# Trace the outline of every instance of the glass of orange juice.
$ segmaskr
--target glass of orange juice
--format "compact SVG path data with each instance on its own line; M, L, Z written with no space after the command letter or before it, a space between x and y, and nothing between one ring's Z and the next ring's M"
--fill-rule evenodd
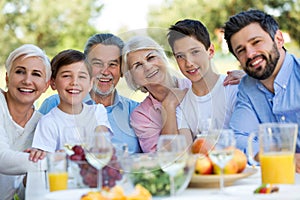
M259 160L261 168L262 183L269 184L294 184L295 180L295 162L294 158L298 131L298 125L293 123L264 123L259 125L258 137L259 143Z
M47 156L48 173L49 187L50 192L60 190L66 190L68 185L68 181L67 164L67 160L66 153L64 152L57 152L53 153L48 153Z

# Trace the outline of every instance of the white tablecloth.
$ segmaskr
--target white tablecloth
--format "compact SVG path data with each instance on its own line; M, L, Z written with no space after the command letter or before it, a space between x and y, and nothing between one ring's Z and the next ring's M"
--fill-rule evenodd
M261 175L259 169L258 172L246 178L237 181L231 186L225 187L224 193L220 195L218 188L187 188L183 193L179 194L174 197L154 198L154 200L197 200L201 199L210 200L243 200L263 199L278 200L284 199L293 200L300 200L300 174L296 174L295 185L279 185L279 193L254 195L252 191L261 184ZM39 195L33 195L25 200L49 200L49 191L44 191L45 196ZM27 188L25 192L31 192L36 190L38 188ZM72 198L69 196L71 200L78 200L80 199ZM67 198L66 196L60 199L64 200ZM75 196L76 191L71 193ZM56 200L56 198L52 199Z

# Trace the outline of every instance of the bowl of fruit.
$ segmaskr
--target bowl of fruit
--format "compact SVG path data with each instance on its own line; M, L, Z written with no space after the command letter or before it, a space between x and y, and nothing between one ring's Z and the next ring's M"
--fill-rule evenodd
M83 147L79 145L75 145L69 149L68 155L69 160L68 164L69 184L69 188L97 188L97 176L98 170L95 168L87 161L85 151ZM102 186L107 189L115 186L122 182L123 175L122 168L120 161L115 151L114 152L111 159L107 165L103 167L101 171L102 175Z
M170 196L170 176L160 167L159 160L159 156L155 153L147 153L129 154L126 152L115 152L110 161L102 170L102 184L104 188L112 188L115 186L120 186L128 192L132 191L136 185L140 185L150 192L152 196ZM73 153L69 155L70 167L69 174L74 174L73 184L76 188L93 187L97 187L97 170L88 163L85 157L84 149L80 146L74 146L71 148ZM178 169L174 178L175 188L175 193L178 194L185 190L187 187L194 171L195 161L195 157L189 154L182 168Z
M124 171L131 181L132 185L140 185L147 189L151 194L151 195L155 197L170 196L170 178L168 174L160 167L159 160L159 156L155 153L142 153L140 154L134 154L124 158L121 163ZM175 176L174 175L175 194L179 194L186 189L194 172L195 160L193 155L188 155L186 162L182 168L177 169Z
M213 142L209 141L209 139L203 136L196 139L192 145L191 150L196 157L195 171L191 179L190 183L190 187L211 188L215 187L219 187L220 173L221 169L212 161L208 155L213 148ZM227 163L224 169L224 185L228 186L232 185L235 181L252 175L256 173L258 169L251 167L247 167L247 156L240 150L236 148L233 148L233 156L231 160Z

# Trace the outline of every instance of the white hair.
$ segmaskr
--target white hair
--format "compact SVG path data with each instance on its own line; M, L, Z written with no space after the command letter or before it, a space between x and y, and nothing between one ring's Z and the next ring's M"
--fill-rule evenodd
M6 61L5 65L7 74L9 75L11 70L12 65L15 60L22 56L24 56L24 58L33 57L37 57L41 59L45 66L46 76L46 81L50 80L51 74L51 66L50 61L46 54L45 54L43 50L36 46L32 44L24 44L13 51L11 52Z
M128 86L129 87L134 90L140 90L143 92L147 92L146 88L138 86L133 79L132 75L130 71L130 66L129 66L127 61L127 57L130 52L133 52L141 50L153 50L157 51L164 61L166 65L167 68L169 68L169 62L164 50L159 44L149 37L143 36L134 36L126 42L124 46L122 55L123 59L122 67L122 71Z

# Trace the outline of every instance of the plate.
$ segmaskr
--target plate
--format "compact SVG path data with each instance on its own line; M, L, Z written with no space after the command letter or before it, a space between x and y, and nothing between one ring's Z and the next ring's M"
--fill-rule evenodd
M193 174L189 186L192 187L210 188L215 187L219 187L219 185L220 175L201 175ZM249 176L255 174L258 170L255 168L251 167L247 167L242 173L234 174L225 174L224 177L224 186L229 186L233 184L234 182L238 180Z
M51 192L45 195L45 200L80 200L81 196L91 190L90 188L86 188L84 189L79 189L63 190L59 191Z
M257 187L258 189L259 185L248 185L232 186L225 188L225 190L226 194L231 195L237 197L250 197L250 199L267 200L287 199L289 200L294 199L300 200L299 185L278 184L275 185L279 187L279 191L274 193L268 194L254 194L253 192Z

